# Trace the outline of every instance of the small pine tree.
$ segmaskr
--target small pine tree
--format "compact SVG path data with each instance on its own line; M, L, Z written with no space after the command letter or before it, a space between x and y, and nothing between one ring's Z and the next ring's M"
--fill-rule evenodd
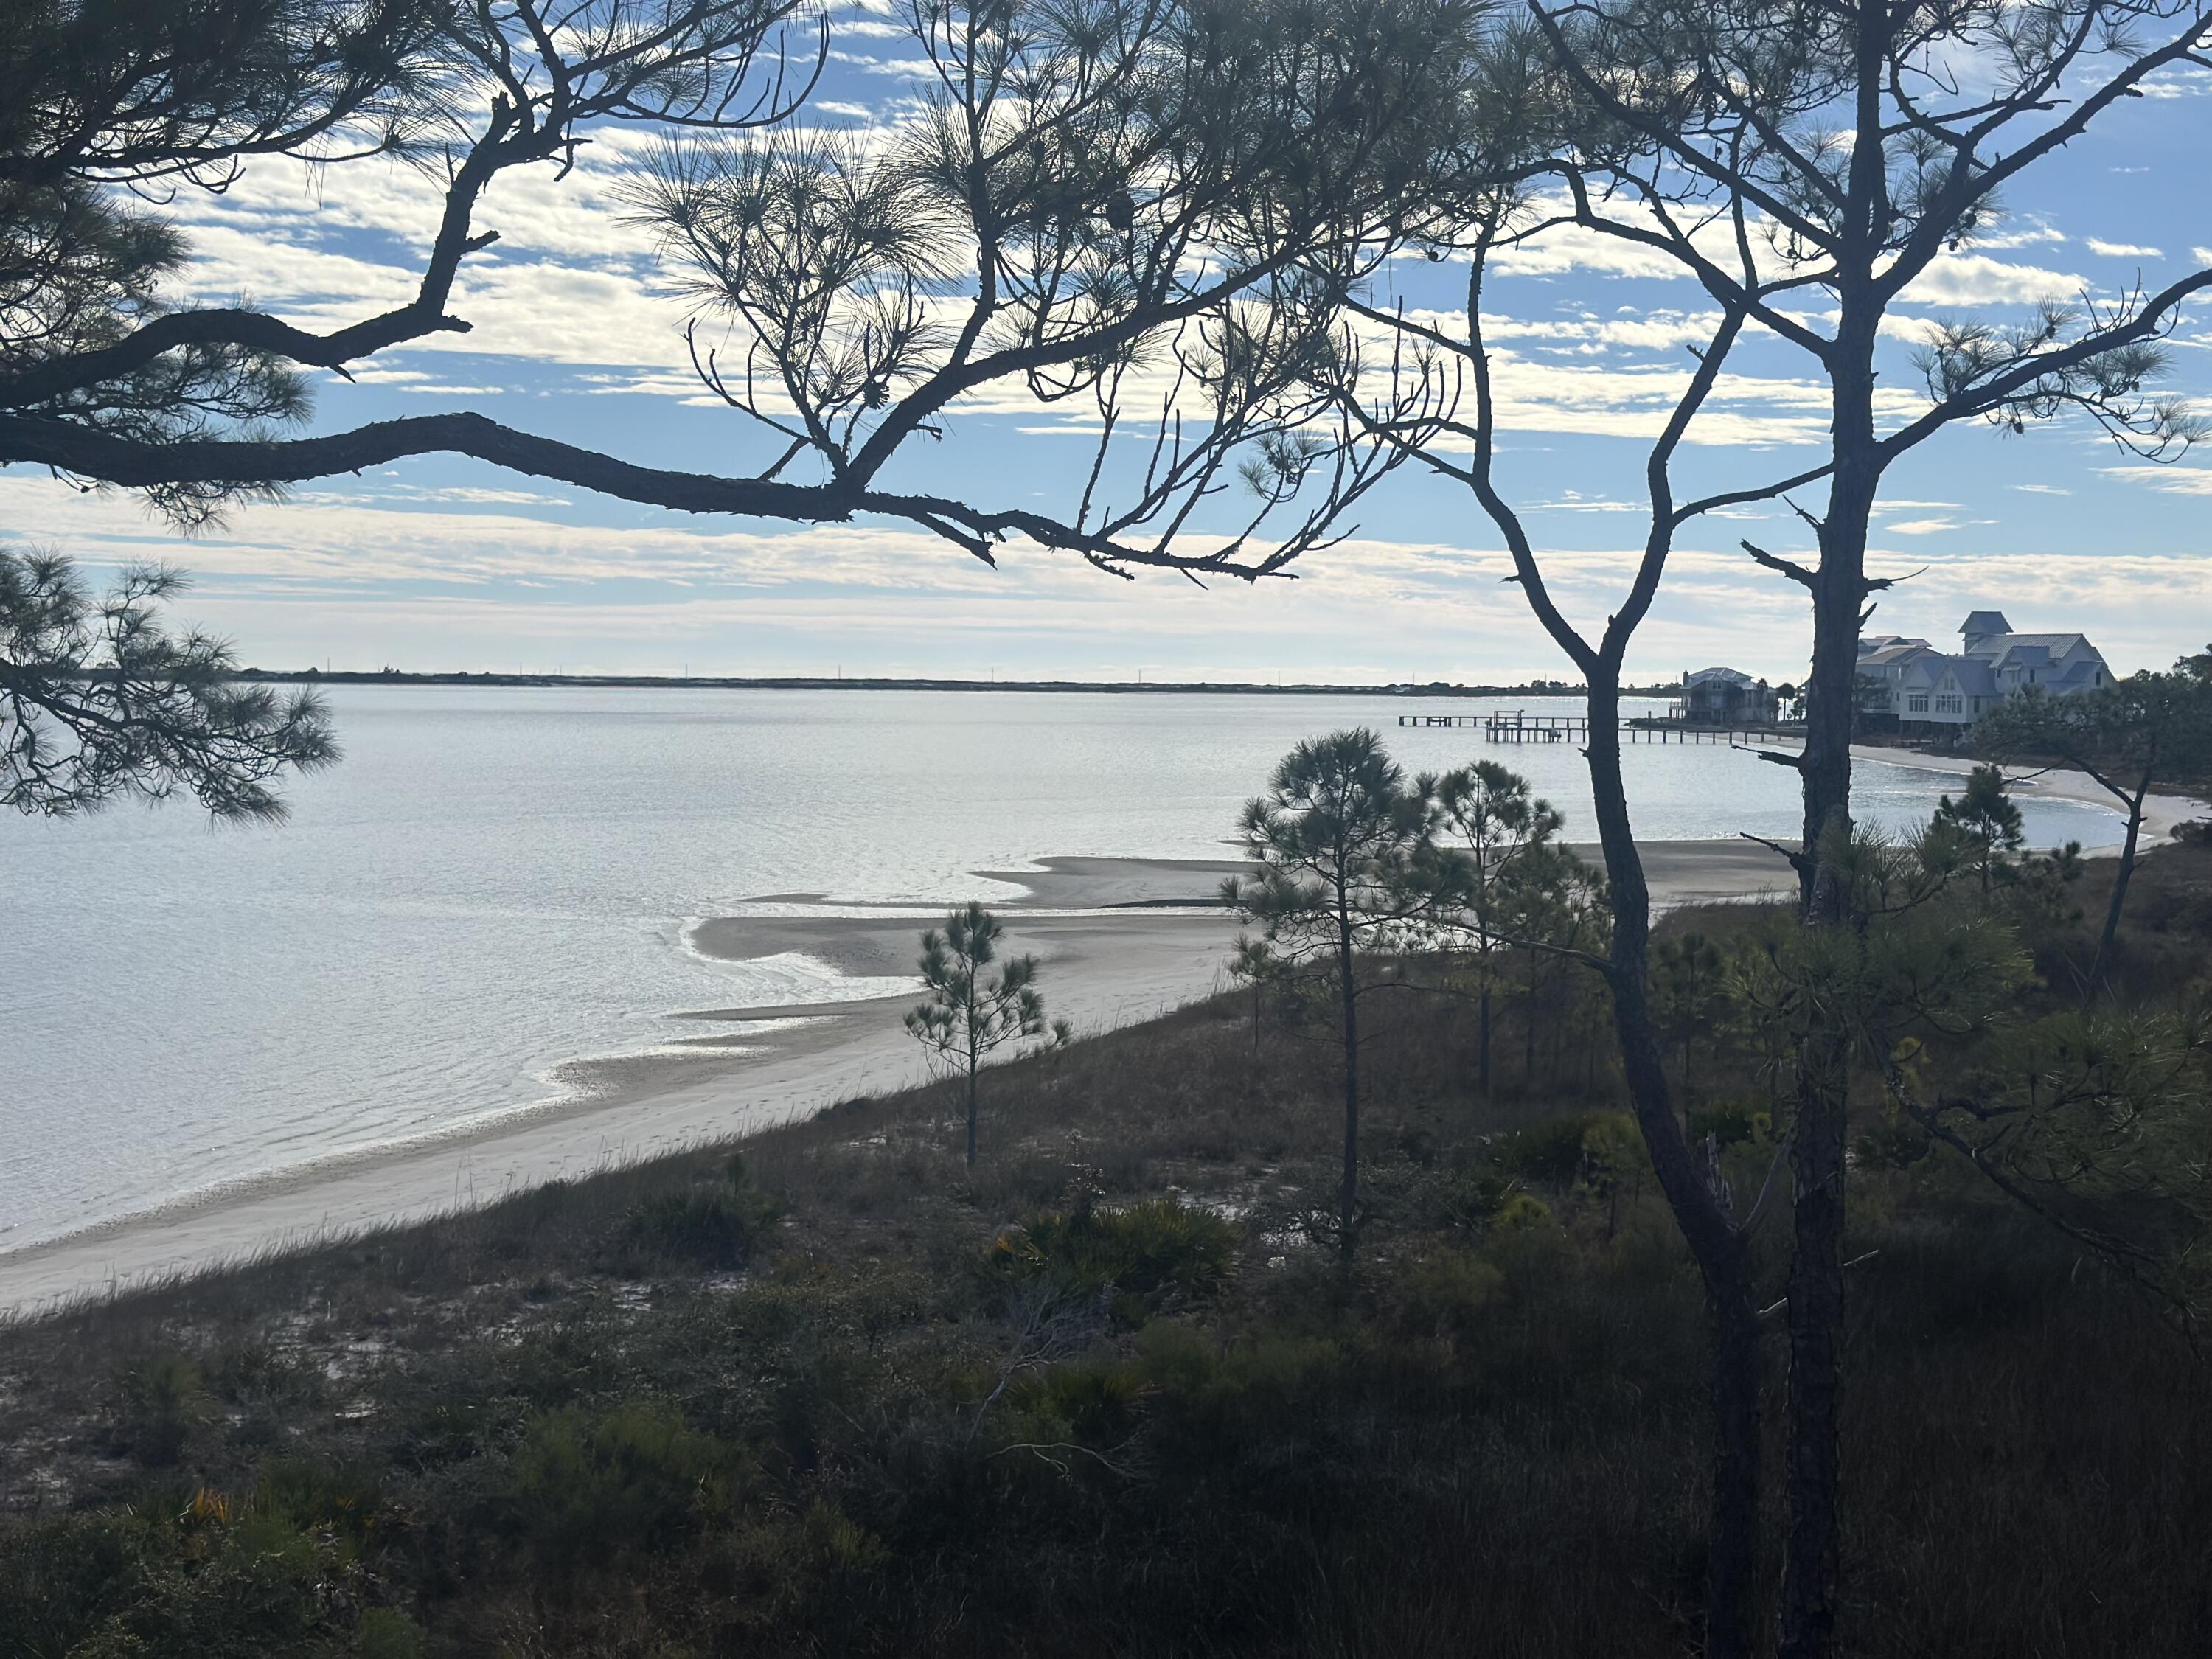
M1246 803L1237 837L1258 873L1224 883L1223 900L1243 921L1261 926L1270 977L1311 986L1334 1005L1343 1054L1344 1152L1338 1208L1339 1248L1348 1261L1354 1250L1358 1196L1359 1001L1368 989L1358 969L1361 957L1401 944L1412 921L1434 909L1437 890L1431 806L1425 788L1411 786L1376 733L1363 727L1302 743L1276 767L1267 793ZM1256 966L1261 946L1248 939L1239 944L1239 963Z
M973 902L947 915L943 930L931 929L923 933L919 966L927 998L906 1014L905 1027L935 1055L964 1073L966 1080L966 1163L973 1168L977 1159L978 1076L984 1057L1006 1042L1047 1033L1042 1000L1034 985L1038 964L1032 955L1012 958L988 978L983 971L995 962L1003 926L981 902ZM1071 1034L1065 1021L1049 1028L1059 1042Z
M1972 770L1966 789L1955 799L1948 794L1941 798L1933 826L1938 832L1960 837L1967 861L1978 867L1982 891L1987 894L2006 854L2017 851L2024 840L2021 810L2010 798L2004 773L1996 765L1981 765Z
M1562 888L1575 879L1579 860L1556 840L1565 818L1547 800L1532 796L1528 780L1487 759L1446 774L1433 783L1433 795L1444 831L1457 843L1446 863L1449 911L1439 942L1467 959L1476 985L1479 1015L1478 1081L1483 1099L1492 1095L1492 999L1500 958L1517 939L1536 936L1547 913L1557 908Z

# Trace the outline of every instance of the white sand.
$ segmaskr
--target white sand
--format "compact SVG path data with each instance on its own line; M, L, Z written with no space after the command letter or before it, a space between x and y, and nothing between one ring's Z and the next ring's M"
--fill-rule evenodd
M2082 803L2124 812L2117 798L2083 772L2061 769L2036 774L2022 768L2007 767L2013 793L2021 796ZM2178 825L2212 816L2212 804L2176 794L2155 793L2147 797L2140 847L2150 850L2171 840ZM1938 756L1874 745L1853 745L1854 758L1961 777L1970 775L1982 763L1971 758ZM2086 856L2118 856L2118 842L2113 846L2087 850Z

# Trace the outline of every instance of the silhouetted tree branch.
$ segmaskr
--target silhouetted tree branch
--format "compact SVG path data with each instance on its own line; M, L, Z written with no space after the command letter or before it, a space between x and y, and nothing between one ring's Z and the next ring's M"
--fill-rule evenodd
M94 810L121 794L157 799L189 793L218 818L275 819L284 811L270 786L284 771L320 769L337 755L323 706L311 693L285 696L234 681L234 660L226 644L196 631L173 635L163 625L158 608L185 586L179 574L149 567L130 571L117 591L95 599L67 560L47 553L0 551L0 802L30 815L65 816Z

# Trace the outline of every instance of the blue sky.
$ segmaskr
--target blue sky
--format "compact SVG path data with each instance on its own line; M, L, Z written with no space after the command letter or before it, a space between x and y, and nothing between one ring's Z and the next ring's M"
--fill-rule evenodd
M0 526L100 566L161 557L196 574L181 613L236 639L246 660L267 665L737 674L814 673L1502 682L1565 672L1512 586L1494 533L1458 488L1402 471L1362 506L1351 541L1300 562L1298 581L1199 587L1165 574L1125 583L1018 543L993 571L929 535L885 523L819 527L692 518L635 507L447 457L311 486L184 543L121 494L80 495L27 469L0 470ZM687 313L641 232L622 222L615 192L644 147L621 138L593 145L565 181L548 169L500 180L477 220L502 240L467 264L453 308L475 331L380 356L352 383L320 377L317 428L458 408L649 464L734 471L760 464L760 442L692 380L680 332ZM1970 608L1999 606L2021 628L2086 630L2121 671L2164 665L2212 637L2212 454L2158 468L2130 460L2081 422L2013 437L1955 428L1893 471L1875 541L1875 574L1911 577L1883 599L1875 628L1943 640ZM1683 375L1705 307L1694 285L1580 238L1532 252L1490 294L1507 416L1500 476L1553 564L1571 611L1595 623L1608 611L1639 539L1640 434ZM2016 191L2000 234L1933 273L1912 315L2010 314L2027 299L2160 284L2212 258L2212 201L2200 159L2212 146L2212 72L2195 70L2122 107ZM337 325L405 298L434 216L434 187L409 170L374 161L321 174L272 161L222 198L181 201L175 210L203 255L181 299L225 303L241 295L303 324ZM1782 507L1692 527L1629 666L1640 679L1721 661L1783 679L1802 673L1809 634L1798 594L1735 551L1738 537L1802 553L1803 528ZM1006 393L958 411L944 441L911 448L893 478L998 505L1066 507L1091 447ZM1770 339L1748 343L1683 470L1722 488L1808 465L1821 408L1805 361ZM833 18L833 60L807 120L860 128L896 119L912 97L880 0ZM2212 398L2212 308L2200 307L2179 332L2177 389ZM1889 374L1893 398L1912 382L1901 343Z

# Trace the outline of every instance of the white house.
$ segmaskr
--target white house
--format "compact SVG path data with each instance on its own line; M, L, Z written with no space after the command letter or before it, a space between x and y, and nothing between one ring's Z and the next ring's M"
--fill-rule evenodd
M1886 708L1877 694L1869 694L1869 713L1894 715L1902 729L1966 726L1998 701L2036 685L2052 696L2064 696L2110 684L2112 676L2100 653L2079 633L2016 634L2001 611L1976 611L1961 625L1962 649L1955 653L1937 651L1926 640L1890 635L1864 635L1859 644L1859 675L1888 693Z

